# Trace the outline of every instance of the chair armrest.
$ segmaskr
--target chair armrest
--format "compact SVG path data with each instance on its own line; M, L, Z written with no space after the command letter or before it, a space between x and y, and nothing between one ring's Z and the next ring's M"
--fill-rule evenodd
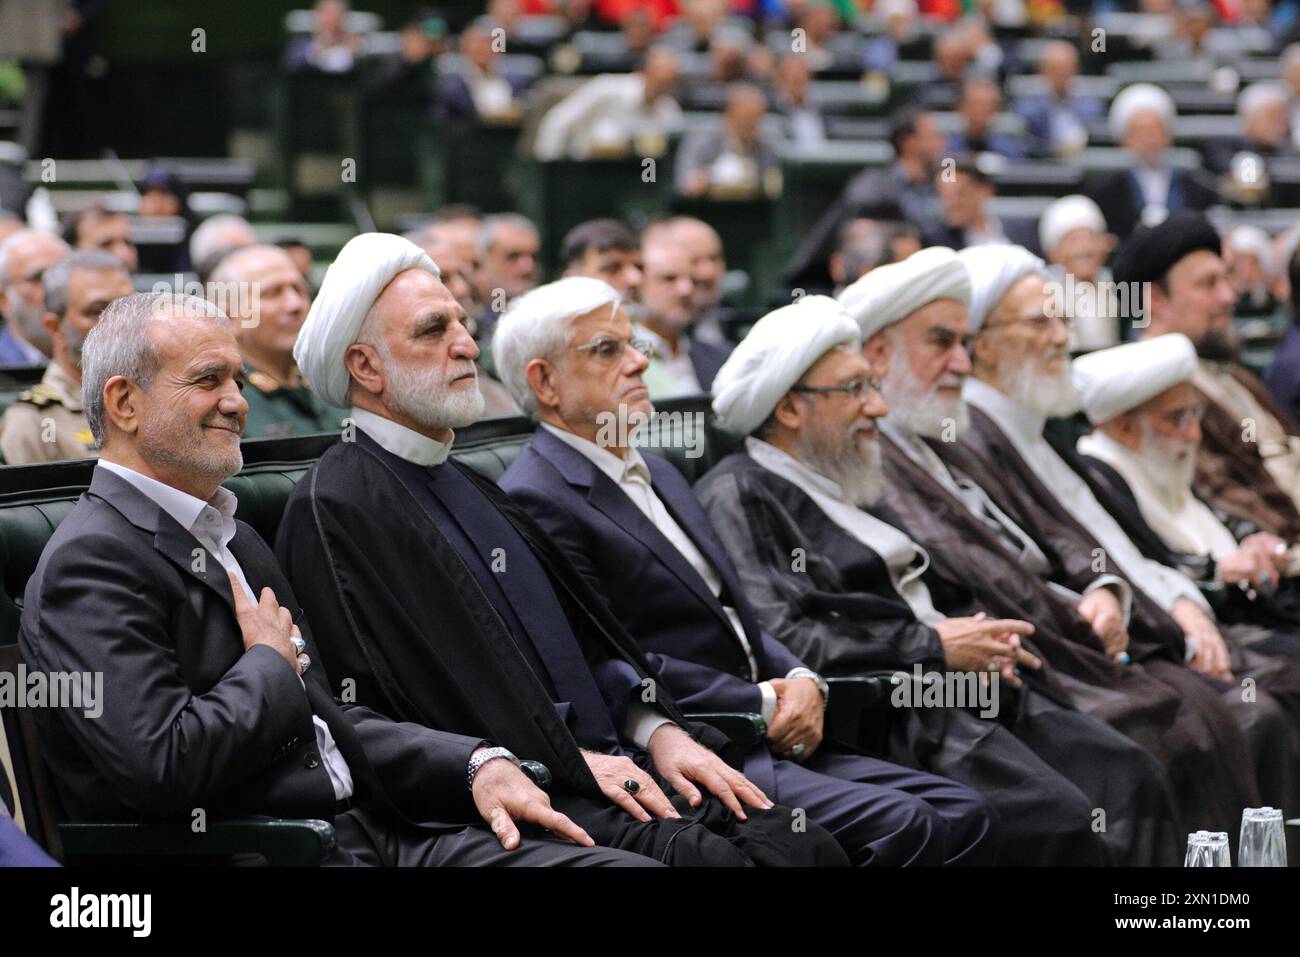
M824 724L824 737L850 747L865 750L875 754L883 754L887 744L891 692L900 680L893 674L829 678L828 683L830 690Z
M760 714L744 712L713 712L688 714L687 718L692 721L708 725L725 734L730 740L730 744L720 752L720 756L735 768L742 769L744 757L749 751L766 740L767 730L767 723Z
M323 820L262 818L242 818L210 821L205 831L195 833L188 822L80 822L59 824L59 834L66 864L104 863L106 859L144 858L174 859L178 857L224 859L241 854L261 854L271 865L292 866L318 866L336 846L335 826Z

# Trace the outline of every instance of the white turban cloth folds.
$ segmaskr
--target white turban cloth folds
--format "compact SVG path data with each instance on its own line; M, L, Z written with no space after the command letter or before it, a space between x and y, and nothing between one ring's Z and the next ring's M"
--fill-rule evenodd
M844 289L837 298L844 311L858 322L864 342L877 332L890 326L934 301L948 298L969 306L971 295L971 283L966 269L954 251L946 247L937 246L922 249L900 262L877 267Z
M1086 354L1075 359L1072 368L1074 382L1080 393L1084 410L1091 424L1100 425L1134 409L1176 385L1191 380L1197 369L1197 355L1192 341L1180 333L1170 333L1149 339L1120 345Z
M342 249L329 268L296 341L293 353L300 371L315 393L328 405L346 408L350 377L342 361L347 348L356 341L366 315L380 294L397 275L408 269L421 269L440 279L440 269L419 246L397 235L382 233L366 233L352 238Z
M1042 259L1020 246L1005 244L991 244L968 247L957 254L970 275L971 295L968 316L972 333L978 332L1009 290L1021 279L1030 274L1049 276L1048 268Z
M763 316L730 355L715 377L712 389L714 411L723 427L739 435L749 435L769 417L780 400L823 355L834 347L847 344L858 347L860 342L858 324L843 312L835 300L826 296L805 296L793 304L781 307Z

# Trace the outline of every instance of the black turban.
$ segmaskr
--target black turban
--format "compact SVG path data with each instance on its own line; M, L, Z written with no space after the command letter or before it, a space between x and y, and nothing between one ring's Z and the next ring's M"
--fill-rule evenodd
M1154 282L1162 280L1175 264L1190 253L1200 250L1207 250L1220 255L1222 251L1222 241L1218 232L1203 214L1189 211L1173 212L1157 226L1139 226L1121 247L1113 264L1113 277L1116 282Z

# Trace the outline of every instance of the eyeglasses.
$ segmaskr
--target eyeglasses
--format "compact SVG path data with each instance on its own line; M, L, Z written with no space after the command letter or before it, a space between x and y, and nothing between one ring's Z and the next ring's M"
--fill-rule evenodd
M628 346L651 360L656 356L656 348L650 341L643 339L623 339L607 336L602 336L588 343L573 347L569 351L589 353L602 363L611 363L621 358Z
M1180 431L1194 422L1199 423L1202 419L1206 408L1202 405L1198 405L1179 410L1163 415L1162 419L1170 426Z
M817 387L796 385L790 390L795 392L818 395L845 394L857 401L862 401L873 391L879 393L882 385L877 377L858 377L845 384L840 386Z

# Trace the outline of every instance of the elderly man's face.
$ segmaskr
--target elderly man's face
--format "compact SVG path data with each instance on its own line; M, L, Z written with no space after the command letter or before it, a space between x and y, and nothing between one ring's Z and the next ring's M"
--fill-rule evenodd
M1149 165L1156 165L1160 163L1172 142L1169 131L1161 114L1153 110L1141 110L1129 119L1122 141L1123 145L1136 154L1141 161Z
M82 348L86 336L98 321L101 314L113 300L132 294L133 288L130 276L123 271L112 269L78 270L70 275L68 285L68 309L51 331L56 355L63 354L75 367L80 368Z
M612 249L600 251L588 247L580 260L565 274L601 279L613 287L625 301L635 301L639 293L643 276L640 263L641 255L639 250L628 250Z
M1279 100L1268 102L1257 108L1244 119L1243 126L1247 139L1269 148L1277 148L1285 142L1289 131L1289 121L1287 103Z
M1069 350L1069 327L1063 318L1048 315L1046 282L1041 276L1028 275L1017 281L1004 296L981 330L985 348L980 354L987 360L992 357L1003 389L1009 396L1028 408L1050 417L1072 414L1078 407L1078 395L1072 383Z
M1059 96L1065 95L1078 69L1078 57L1073 47L1068 44L1053 44L1044 55L1041 64L1041 73L1052 89Z
M424 270L408 269L391 281L372 307L382 347L370 350L379 370L382 395L379 400L390 410L432 432L468 426L483 414L483 399L479 391L475 363L479 350L464 322L466 313L443 283ZM355 344L349 350L369 348Z
M962 397L962 385L972 369L968 352L970 333L965 306L956 300L937 300L926 305L870 341L864 349L876 368L884 370L883 394L891 409L891 416L905 428L920 435L939 438L949 426L960 432L966 426L966 415Z
M968 83L963 92L961 104L961 111L968 133L982 135L988 131L998 110L1000 102L1000 93L996 84L978 81Z
M558 413L566 422L585 426L597 424L597 417L604 413L621 414L627 421L635 421L632 416L648 416L654 412L642 376L649 363L647 357L631 347L632 323L625 310L603 306L574 320L572 324L571 348L557 361L559 375L554 379L559 399Z
M1161 332L1178 331L1190 337L1202 358L1230 360L1235 357L1238 343L1232 323L1236 299L1225 262L1221 257L1207 250L1198 250L1179 260L1169 272L1167 278L1167 292L1152 284L1152 303L1153 319Z
M217 484L243 467L239 441L249 408L243 396L242 362L233 333L227 323L162 314L151 325L150 334L159 356L160 368L146 388L142 388L138 430L133 437L138 454L167 482L182 488Z
M662 332L679 333L685 330L693 319L694 284L689 256L679 246L655 243L644 249L644 269L641 288L646 320Z
M137 250L130 237L130 220L125 214L113 214L106 216L90 218L79 223L77 249L82 250L101 250L116 256L126 267L132 273L136 272L139 266Z
M39 326L44 310L44 295L42 281L44 271L68 254L68 247L56 237L38 234L17 243L10 251L7 276L0 276L0 312L24 331L33 326Z
M1137 451L1152 464L1156 472L1178 487L1190 486L1195 469L1196 456L1202 437L1200 422L1206 405L1198 390L1188 381L1168 389L1131 412L1138 428Z
M482 273L489 290L499 288L505 291L507 298L512 299L530 290L536 284L537 256L539 252L539 240L536 232L514 225L504 224L497 227L493 242L482 262Z
M1109 254L1110 246L1109 237L1086 226L1081 226L1069 231L1050 252L1050 259L1053 264L1059 264L1078 281L1093 281Z
M230 294L227 302L257 304L242 315L236 315L229 310L241 348L255 357L283 358L290 355L309 308L310 302L306 283L297 267L288 254L274 247L257 247L233 254L227 265L239 282L257 290L256 298Z
M791 395L800 412L794 447L795 457L838 484L851 502L867 506L878 498L881 488L880 454L876 420L889 410L879 391L874 386L858 397L843 391L816 393L792 391ZM833 349L824 355L805 375L798 386L808 388L850 388L862 382L874 382L874 370L860 350Z

